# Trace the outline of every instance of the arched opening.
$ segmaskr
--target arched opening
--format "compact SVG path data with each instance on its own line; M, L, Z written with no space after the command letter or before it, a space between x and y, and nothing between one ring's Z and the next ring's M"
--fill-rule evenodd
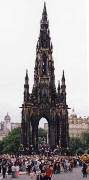
M38 144L44 144L44 145L49 143L48 132L49 130L48 123L47 119L42 117L39 122L38 131Z

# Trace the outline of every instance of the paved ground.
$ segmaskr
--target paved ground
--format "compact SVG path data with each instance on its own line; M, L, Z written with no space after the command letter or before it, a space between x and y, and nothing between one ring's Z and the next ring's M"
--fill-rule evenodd
M81 168L77 168L73 169L73 172L62 173L57 175L53 175L52 178L52 180L84 180L83 176L82 178ZM29 176L27 175L19 175L18 180L29 180ZM12 179L11 176L6 176L8 177L3 180L11 180ZM88 180L89 178L89 174L87 178ZM4 178L0 177L0 180ZM14 180L18 179L16 178L14 178Z

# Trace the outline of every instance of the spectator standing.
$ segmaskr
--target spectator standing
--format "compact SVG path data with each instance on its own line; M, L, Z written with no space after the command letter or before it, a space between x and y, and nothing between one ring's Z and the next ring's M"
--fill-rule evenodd
M87 177L87 164L85 163L83 163L82 174L83 172L83 177Z
M2 167L2 173L4 179L6 176L6 172L7 168L6 164L3 164Z
M16 168L14 164L12 167L12 178L16 178Z
M52 174L52 170L51 166L48 166L46 169L45 173L46 175L44 179L47 180L51 180Z

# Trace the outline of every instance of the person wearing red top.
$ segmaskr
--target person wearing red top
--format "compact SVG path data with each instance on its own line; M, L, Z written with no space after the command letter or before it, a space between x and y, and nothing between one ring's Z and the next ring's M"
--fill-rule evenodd
M44 179L47 180L51 180L52 174L52 170L51 166L48 166L45 171L46 176L45 177Z

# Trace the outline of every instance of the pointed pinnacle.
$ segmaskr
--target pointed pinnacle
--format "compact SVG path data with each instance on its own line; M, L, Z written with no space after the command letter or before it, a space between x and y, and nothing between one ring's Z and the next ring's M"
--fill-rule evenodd
M64 71L63 69L62 81L65 81L65 78Z
M28 70L26 68L26 73L28 76Z
M47 14L46 7L46 3L44 1L44 6L42 15L42 19L43 21L47 21Z
M26 68L26 77L24 78L28 79L28 70Z
M44 6L43 13L44 11L47 15L46 6L46 2L44 2Z

